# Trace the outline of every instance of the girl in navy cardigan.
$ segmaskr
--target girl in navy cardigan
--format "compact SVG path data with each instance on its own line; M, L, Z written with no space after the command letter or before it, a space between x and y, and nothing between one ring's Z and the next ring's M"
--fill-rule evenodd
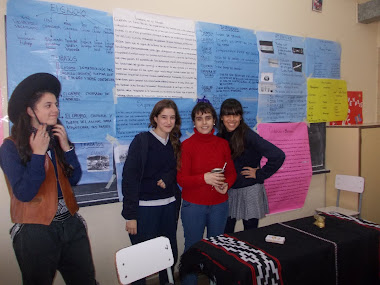
M150 115L150 131L141 133L136 136L130 145L127 158L123 170L122 181L123 203L122 215L126 220L126 229L133 245L156 237L163 236L169 238L171 245L175 262L178 254L176 236L179 204L181 200L179 188L176 181L177 167L181 149L180 141L181 133L180 129L181 121L177 106L172 100L165 99L156 103ZM168 281L166 270L159 272L160 284L164 284ZM133 284L145 284L145 279L141 279Z

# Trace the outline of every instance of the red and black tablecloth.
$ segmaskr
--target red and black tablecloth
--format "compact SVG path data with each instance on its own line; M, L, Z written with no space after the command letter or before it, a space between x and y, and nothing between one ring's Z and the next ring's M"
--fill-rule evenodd
M202 240L194 245L181 257L180 268L181 276L193 272L203 272L211 278L215 278L218 285L229 284L261 284L310 285L317 284L321 285L338 284L346 285L361 284L379 284L379 244L380 230L379 225L349 217L332 214L325 216L325 228L321 229L314 225L314 217L309 217L287 222L275 224L269 226L228 235L226 234ZM265 238L268 234L286 237L285 244L266 243Z

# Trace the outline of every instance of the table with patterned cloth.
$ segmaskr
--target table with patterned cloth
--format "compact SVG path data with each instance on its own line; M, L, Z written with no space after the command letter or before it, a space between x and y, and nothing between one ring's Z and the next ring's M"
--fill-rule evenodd
M380 225L335 213L325 214L325 228L320 228L314 225L315 217L308 217L232 234L226 234L201 240L194 245L182 255L180 263L180 275L183 276L189 273L201 272L207 275L219 285L228 284L259 284L311 285L316 284L320 285L339 284L345 285L362 284L379 284L379 249ZM272 235L286 237L283 245L264 241L267 235Z

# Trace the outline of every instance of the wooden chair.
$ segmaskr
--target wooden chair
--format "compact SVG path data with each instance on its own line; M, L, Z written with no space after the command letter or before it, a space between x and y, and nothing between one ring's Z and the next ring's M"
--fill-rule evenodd
M321 208L316 209L317 212L320 213L337 212L345 215L358 217L359 218L361 217L362 197L364 189L364 178L359 176L340 175L336 175L335 182L335 187L337 190L337 195L336 206L332 206ZM359 200L357 212L356 210L351 210L340 207L339 208L340 192L345 191L354 192L359 194Z
M171 267L174 263L173 255L169 239L165 237L159 237L141 243L124 248L116 252L116 265L117 273L120 284L128 284L156 273L167 268L169 283L174 285L174 281Z

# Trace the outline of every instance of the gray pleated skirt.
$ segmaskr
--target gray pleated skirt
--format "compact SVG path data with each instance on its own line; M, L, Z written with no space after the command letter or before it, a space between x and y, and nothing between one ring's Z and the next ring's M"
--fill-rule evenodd
M247 220L254 218L260 219L264 217L269 212L269 208L268 203L266 192L263 184L257 184L241 188L236 189L232 188L228 191L229 199L229 216L238 220L242 219Z

